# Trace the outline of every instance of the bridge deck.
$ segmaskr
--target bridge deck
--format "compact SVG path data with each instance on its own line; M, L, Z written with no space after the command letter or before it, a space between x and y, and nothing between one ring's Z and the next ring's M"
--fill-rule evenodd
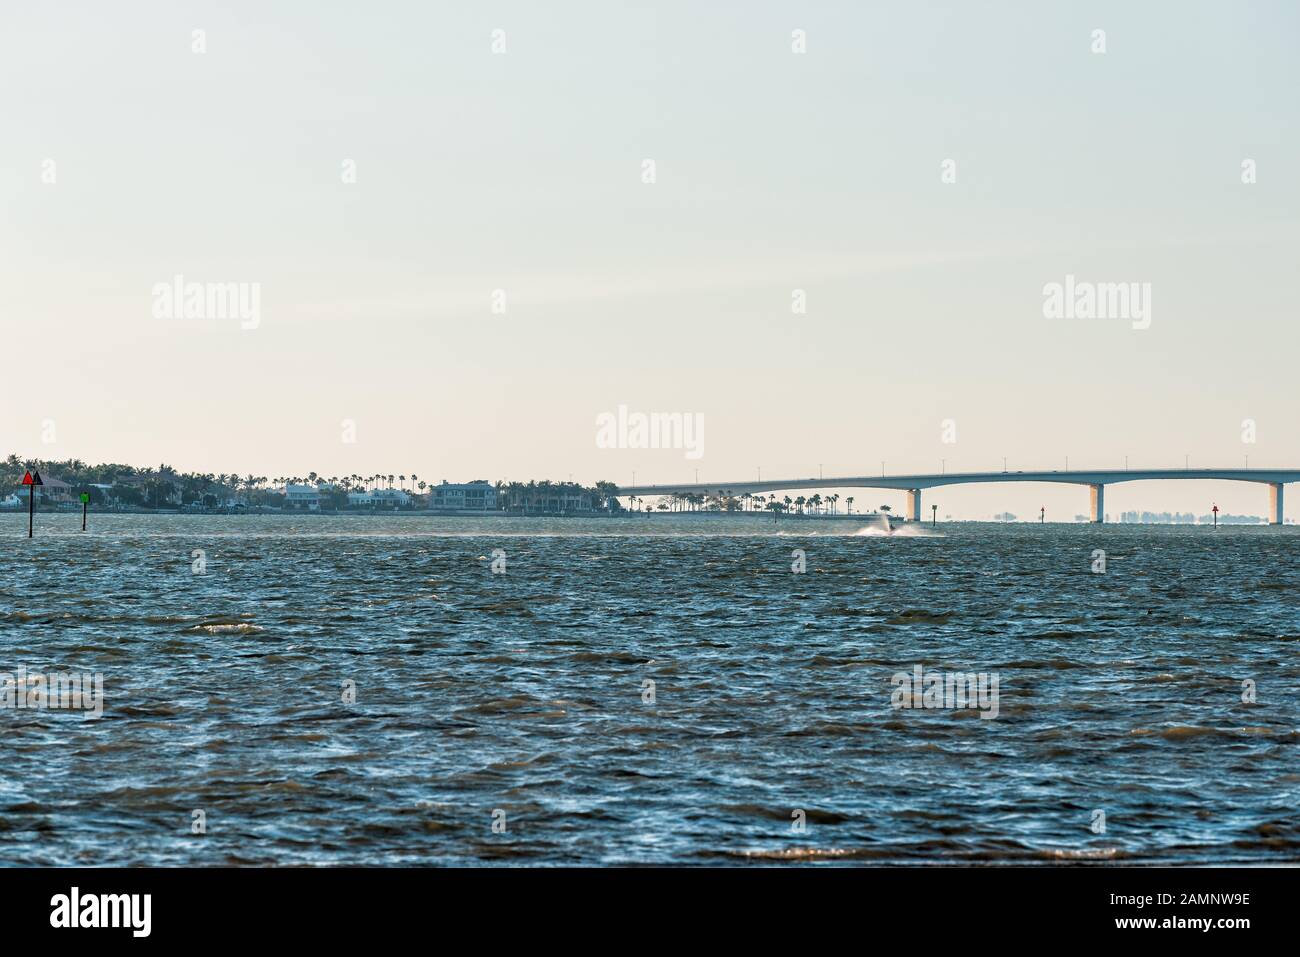
M1151 480L1223 480L1278 484L1300 481L1300 469L1260 469L1229 468L1221 469L1068 470L982 472L809 478L626 486L619 489L619 496L727 492L733 494L804 489L862 488L907 490L932 488L950 485L996 482L1049 482L1092 486Z

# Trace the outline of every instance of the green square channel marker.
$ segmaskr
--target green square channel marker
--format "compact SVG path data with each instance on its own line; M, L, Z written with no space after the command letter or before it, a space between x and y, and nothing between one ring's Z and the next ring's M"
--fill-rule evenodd
M81 493L79 497L82 503L88 503L89 499L88 493Z

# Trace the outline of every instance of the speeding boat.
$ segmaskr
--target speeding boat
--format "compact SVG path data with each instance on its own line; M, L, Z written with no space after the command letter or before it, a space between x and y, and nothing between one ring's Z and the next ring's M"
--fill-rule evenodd
M897 528L905 523L905 519L899 516L895 516L882 512L875 515L879 529L885 534L893 534Z

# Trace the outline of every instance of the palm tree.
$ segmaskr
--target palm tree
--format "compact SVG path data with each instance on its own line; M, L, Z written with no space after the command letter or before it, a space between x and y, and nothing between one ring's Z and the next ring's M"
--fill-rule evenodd
M849 514L853 513L852 512L852 507L854 500L854 496L847 496L846 502L848 509Z

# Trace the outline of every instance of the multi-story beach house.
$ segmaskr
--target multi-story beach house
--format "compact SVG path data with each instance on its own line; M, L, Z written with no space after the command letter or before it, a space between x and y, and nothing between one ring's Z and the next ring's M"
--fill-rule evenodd
M497 506L495 486L485 480L476 480L468 483L454 484L444 480L441 484L432 486L429 491L428 507L432 509L490 511L495 510Z
M57 503L72 502L74 498L71 485L51 476L43 476L43 485L36 488L36 502L41 503ZM24 504L28 501L27 486L18 486L15 492Z
M352 507L373 508L382 508L407 507L411 502L411 495L405 491L397 489L376 489L371 491L353 492L348 492L348 505Z
M320 493L318 488L313 485L287 483L285 486L286 506L290 508L318 511L320 506Z

